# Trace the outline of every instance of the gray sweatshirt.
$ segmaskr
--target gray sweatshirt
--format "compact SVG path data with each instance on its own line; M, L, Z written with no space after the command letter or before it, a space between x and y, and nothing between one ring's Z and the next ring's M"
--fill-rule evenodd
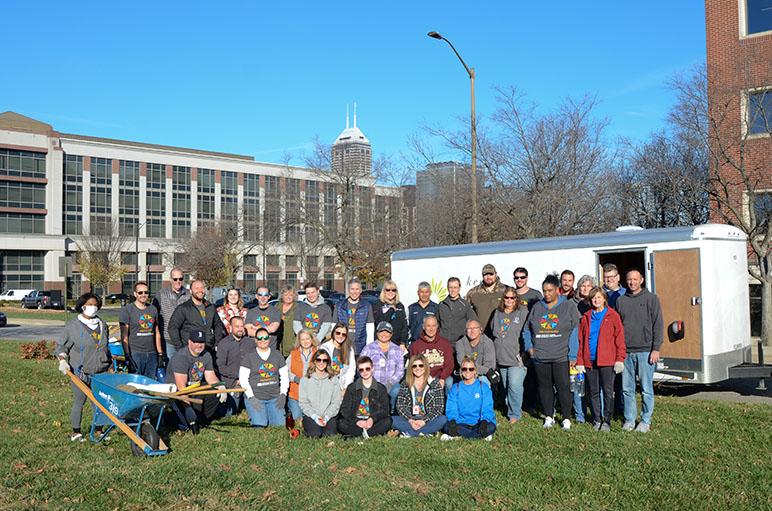
M333 325L332 309L328 305L320 294L316 303L311 303L306 299L298 304L294 317L293 328L296 334L302 329L308 329L313 331L320 342L324 342L324 340L329 333Z
M519 357L523 350L521 339L522 330L525 324L528 313L527 306L524 305L509 313L502 312L498 310L494 311L491 324L496 355L497 364L504 367L519 366L520 362Z
M660 301L657 296L643 287L640 292L634 295L628 291L617 299L615 308L622 320L624 329L626 350L628 353L635 352L642 352L659 351L663 342L664 326Z
M302 378L299 385L299 398L298 403L304 415L332 418L338 414L340 407L342 398L338 376L334 376L330 378L326 376L320 378L315 372L308 376Z
M467 336L460 338L455 345L457 363L460 366L466 355L470 355L474 358L478 368L478 374L485 375L489 369L496 368L496 356L494 344L486 335L481 333L479 342L476 346L472 347Z
M109 330L105 322L99 319L99 327L93 330L84 324L76 317L68 322L58 340L55 349L56 358L63 354L69 356L69 361L72 371L77 374L79 369L82 365L82 372L86 374L95 374L107 371L110 367L111 359L108 342L109 338Z

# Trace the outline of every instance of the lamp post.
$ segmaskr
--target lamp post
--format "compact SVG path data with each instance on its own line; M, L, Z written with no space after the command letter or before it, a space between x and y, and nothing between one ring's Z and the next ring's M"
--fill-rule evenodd
M475 72L474 68L469 68L466 64L450 41L443 37L438 32L432 31L426 35L433 38L444 41L449 45L461 62L469 76L471 84L471 167L472 180L471 187L472 217L471 228L471 239L472 243L478 243L478 217L477 190L478 186L476 168L476 127L475 104L475 90L474 86L475 76Z
M139 282L139 236L140 230L147 222L147 221L138 225L136 229L135 236L135 255L136 259L135 264L135 287L137 282Z

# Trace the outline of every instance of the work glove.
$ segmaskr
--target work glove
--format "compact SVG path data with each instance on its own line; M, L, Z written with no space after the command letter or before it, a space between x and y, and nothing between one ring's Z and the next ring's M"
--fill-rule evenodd
M276 401L276 406L275 404L276 409L282 410L285 408L286 402L286 395L282 394L280 394Z
M59 364L58 370L64 375L66 375L70 368L69 363L66 359L60 359Z
M482 420L479 424L479 431L480 435L484 438L488 436L489 434L489 422L486 420Z
M165 369L167 365L168 360L167 359L163 354L159 354L158 359L158 368L161 369Z
M459 436L458 426L456 421L455 420L451 420L447 425L447 432L449 436L455 437Z
M135 363L131 357L132 356L127 356L125 359L127 369L129 373L131 373L136 374L138 371Z
M254 411L258 412L262 410L262 404L260 400L255 396L249 398L250 405L251 405Z
M223 404L226 402L228 394L227 392L222 392L218 394L218 398L220 403Z
M620 374L624 371L624 366L623 362L616 361L614 365L613 370L615 374Z
M576 365L575 368L577 371L577 373L581 374L585 373L585 366L581 365Z

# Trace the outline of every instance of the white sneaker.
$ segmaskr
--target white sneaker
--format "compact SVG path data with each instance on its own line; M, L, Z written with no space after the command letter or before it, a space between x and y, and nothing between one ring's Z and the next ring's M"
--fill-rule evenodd
M455 437L452 437L449 435L445 433L441 435L440 440L443 441L448 441L453 439Z
M555 423L554 418L550 416L547 416L544 421L543 428L547 428L548 429L553 427Z
M625 422L622 427L622 430L625 431L633 431L635 428L635 423Z
M71 442L77 442L75 441L81 442L85 442L86 439L83 437L81 433L76 433L71 436Z
M492 435L488 435L488 436L484 438L485 441L490 442L492 441Z
M368 434L367 429L363 429L362 436L364 439L368 439L370 438Z
M570 430L571 428L571 423L570 419L563 419L562 423L562 429L565 430Z
M400 438L410 438L410 436L407 432L403 432L400 434Z

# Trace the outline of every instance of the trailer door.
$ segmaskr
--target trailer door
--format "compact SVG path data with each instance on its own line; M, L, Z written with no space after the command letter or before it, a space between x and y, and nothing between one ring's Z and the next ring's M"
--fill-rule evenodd
M655 289L662 306L665 329L661 353L669 368L674 369L701 371L703 354L702 337L700 266L699 249L686 249L682 250L653 251L653 272ZM684 337L678 340L671 330L671 323L682 320Z

